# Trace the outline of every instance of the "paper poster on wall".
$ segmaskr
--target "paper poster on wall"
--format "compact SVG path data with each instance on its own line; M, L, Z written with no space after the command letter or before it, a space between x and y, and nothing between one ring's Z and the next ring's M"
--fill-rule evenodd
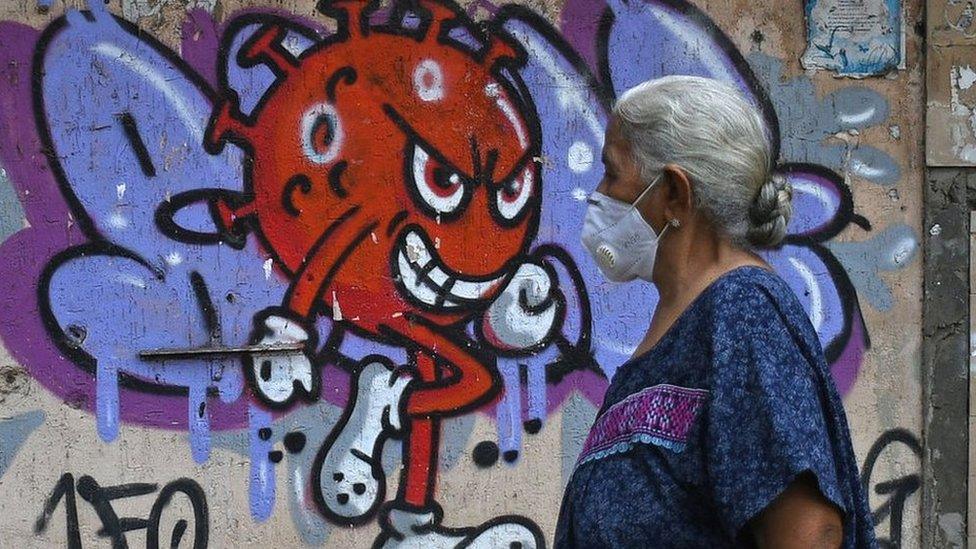
M900 0L806 0L805 5L807 25L807 49L800 60L805 69L834 70L838 75L859 77L882 74L896 68L903 68L903 33Z

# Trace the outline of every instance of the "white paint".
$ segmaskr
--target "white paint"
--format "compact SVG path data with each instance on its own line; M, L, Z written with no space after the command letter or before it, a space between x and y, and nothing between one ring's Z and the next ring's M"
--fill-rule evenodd
M805 263L793 257L789 257L789 261L797 271L807 288L810 301L810 309L809 313L811 322L815 329L819 331L824 321L823 310L823 300L821 292L815 276L810 270Z
M486 95L495 99L496 103L502 112L512 125L516 133L516 136L522 148L527 148L529 142L526 130L510 101L501 91L500 86L496 83L486 84L485 91Z
M342 321L343 317L338 298L334 290L332 293L332 317L335 322Z
M893 125L889 127L889 133L893 139L900 139L901 135L901 129L899 125Z
M405 387L410 381L409 376L396 376L381 363L372 361L358 373L357 392L351 395L346 407L350 412L335 425L337 436L330 438L321 467L318 486L312 486L317 490L329 509L338 516L349 518L361 517L378 503L385 485L385 477L381 468L374 470L374 464L381 463L384 445L383 439L396 434L402 427L399 411L401 398ZM346 500L339 504L338 494L346 494ZM353 489L358 483L359 489Z
M814 197L822 206L825 211L833 211L836 205L833 196L826 191L824 187L818 185L814 185L802 180L798 180L793 183L794 191L798 191L804 194Z
M580 202L585 202L590 194L583 189L577 186L572 192L572 198Z
M445 265L426 244L422 236L415 231L409 231L399 244L396 267L398 272L392 274L402 282L403 288L415 299L427 305L445 308L456 308L464 301L474 301L481 300L504 279L504 275L488 280L480 280L463 277ZM456 280L449 290L436 281L441 280L446 281L449 277ZM426 269L429 273L427 277L421 278L417 271L417 267ZM427 265L433 261L433 266Z
M893 262L897 265L901 265L903 262L912 257L917 247L917 243L913 237L905 237L899 241L893 246L892 257Z
M576 141L568 148L567 160L567 164L571 171L581 174L587 172L592 168L594 160L594 154L592 148L586 143L582 141Z
M941 225L937 223L930 228L929 233L932 236L938 236L941 234L942 230Z
M123 182L116 186L117 194L117 200L121 202L123 200L126 189L126 184Z
M141 289L146 289L147 286L144 280L140 278L133 275L127 274L119 274L117 277L117 281L124 284L140 288Z
M333 162L338 156L342 148L345 136L342 122L337 111L333 105L327 102L323 102L311 106L302 116L300 127L300 134L302 141L302 149L305 156L312 162L318 164L327 164ZM315 142L313 133L322 117L330 119L331 139L328 148L324 151L319 151Z
M961 90L967 90L972 87L975 82L976 84L976 72L968 65L966 66L961 66L955 67L958 71L958 85Z
M839 121L847 125L862 125L867 123L874 115L877 109L873 106L861 112L839 116Z
M545 310L537 310L551 296L551 290L555 283L543 266L532 263L522 263L507 285L488 308L485 318L490 327L492 344L510 349L526 349L539 344L547 337L552 330L558 310L557 303L553 300Z
M125 229L129 227L129 222L127 218L119 212L116 211L111 213L107 218L106 223L111 227L115 229Z
M873 167L856 158L851 158L849 164L849 168L856 174L864 178L871 179L879 178L884 175L884 171L881 169Z
M209 120L210 112L195 111L191 105L185 101L184 93L169 83L176 75L163 75L146 63L135 54L125 51L115 44L107 42L101 42L93 45L92 50L104 57L107 61L121 64L145 80L162 93L178 114L183 124L196 142L203 142L203 130L199 122ZM206 101L201 101L201 105L210 104ZM177 81L184 81L182 77Z
M557 97L561 108L572 113L574 117L582 119L598 146L602 148L604 129L594 109L595 102L588 100L581 89L577 86L575 77L569 75L559 67L558 62L549 53L545 44L538 41L534 35L527 35L519 34L518 37L532 59L536 60L552 80L551 85L558 90Z
M266 280L269 280L271 276L273 267L273 258L268 258L263 264L264 275Z
M174 251L171 252L164 258L167 263L172 266L176 266L180 265L183 261L183 256L178 252Z
M423 59L416 67L413 72L413 80L414 88L420 99L426 102L436 102L442 100L445 94L443 71L440 66L436 61L429 59Z
M285 351L264 355L261 360L250 361L257 390L266 398L277 403L285 402L294 394L296 380L309 394L312 389L312 367L309 359L303 351ZM308 340L308 334L298 323L290 319L271 314L264 320L265 334L258 343L259 346L277 346L283 344L291 344L302 343ZM270 363L270 377L266 378L260 373L264 363Z
M378 239L374 231L369 234L371 235L371 239L374 244L378 244Z

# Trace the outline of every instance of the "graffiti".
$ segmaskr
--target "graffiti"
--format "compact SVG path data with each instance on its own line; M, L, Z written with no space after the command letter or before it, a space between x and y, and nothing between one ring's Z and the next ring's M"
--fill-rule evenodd
M2 297L0 339L37 382L73 405L93 412L99 437L110 444L124 422L188 431L193 460L205 463L216 444L250 455L250 515L263 522L275 508L277 468L287 472L292 515L308 543L323 543L330 525L380 524L377 546L409 543L542 546L541 529L525 516L498 516L473 527L447 528L437 489L438 466L458 458L461 442L442 436L449 421L470 433L473 413L492 418L498 436L478 442L470 457L479 468L519 465L524 436L541 432L551 411L563 405L591 416L616 368L632 353L645 325L622 311L658 300L649 286L607 284L578 242L586 196L600 178L598 162L609 106L617 93L645 79L675 73L709 75L734 85L760 108L769 125L780 172L794 184L796 213L784 245L764 255L795 291L818 331L838 387L846 393L855 381L869 340L850 273L862 268L853 252L831 242L844 228L872 226L856 209L836 151L791 156L780 150L781 105L723 33L692 4L677 0L566 2L559 28L526 7L428 2L320 2L319 15L337 25L280 12L241 10L219 24L202 8L188 12L178 53L95 1L84 11L70 10L41 30L0 22L6 102L0 102L0 160L26 220L0 248L0 276L30 280ZM863 150L866 176L893 185L900 176L897 165ZM874 99L845 106L844 116L868 125L878 123ZM582 448L579 426L563 426L564 472ZM889 268L901 268L913 255L885 239L871 247L900 250ZM387 494L392 454L402 466L396 493ZM94 505L104 493L90 480L76 491ZM50 501L73 505L73 491L62 487ZM600 21L583 28L569 21Z
M36 534L42 534L47 528L53 515L63 499L66 513L67 543L69 549L83 548L76 494L90 504L101 522L101 527L97 532L98 537L110 539L113 548L128 548L126 532L146 530L147 548L157 549L162 546L174 548L189 547L200 549L207 547L209 534L209 522L206 498L202 488L194 480L183 478L167 483L158 493L147 518L119 517L114 506L114 501L157 493L158 484L140 483L101 487L96 480L86 474L76 481L71 473L64 473L56 484L45 504L43 512L33 527ZM186 518L167 516L163 522L163 514L178 495L189 502L192 513L192 529ZM173 523L172 531L161 531L161 524Z
M0 420L0 458L0 479L7 470L20 448L30 435L34 431L43 423L45 416L44 412L37 410L16 415L12 417Z
M922 487L919 473L909 474L896 479L878 482L873 477L878 462L882 455L891 456L890 448L901 446L904 454L905 448L920 461L922 454L921 443L911 432L903 429L892 429L881 435L872 446L865 458L861 478L861 483L866 494L879 496L886 499L878 506L872 508L872 516L875 526L880 526L887 518L888 522L888 538L879 537L879 542L885 547L898 548L902 546L903 525L905 516L906 502Z

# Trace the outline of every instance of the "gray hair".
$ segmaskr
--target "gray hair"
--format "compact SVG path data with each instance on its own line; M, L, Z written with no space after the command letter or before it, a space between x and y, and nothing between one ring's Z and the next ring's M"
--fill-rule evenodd
M692 183L695 207L722 233L736 245L743 247L775 247L784 239L792 212L792 189L785 177L772 173L774 160L765 122L759 111L732 87L713 79L687 76L668 76L639 84L622 94L611 110L624 136L630 143L634 159L640 168L642 178L649 183L669 162L678 165L686 171Z

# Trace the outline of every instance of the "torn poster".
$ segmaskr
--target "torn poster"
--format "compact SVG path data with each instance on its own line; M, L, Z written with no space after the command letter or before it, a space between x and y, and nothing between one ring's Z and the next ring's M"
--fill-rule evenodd
M807 27L807 48L801 59L802 65L806 68L833 70L840 75L858 77L882 74L896 68L902 67L904 47L900 0L805 0Z

